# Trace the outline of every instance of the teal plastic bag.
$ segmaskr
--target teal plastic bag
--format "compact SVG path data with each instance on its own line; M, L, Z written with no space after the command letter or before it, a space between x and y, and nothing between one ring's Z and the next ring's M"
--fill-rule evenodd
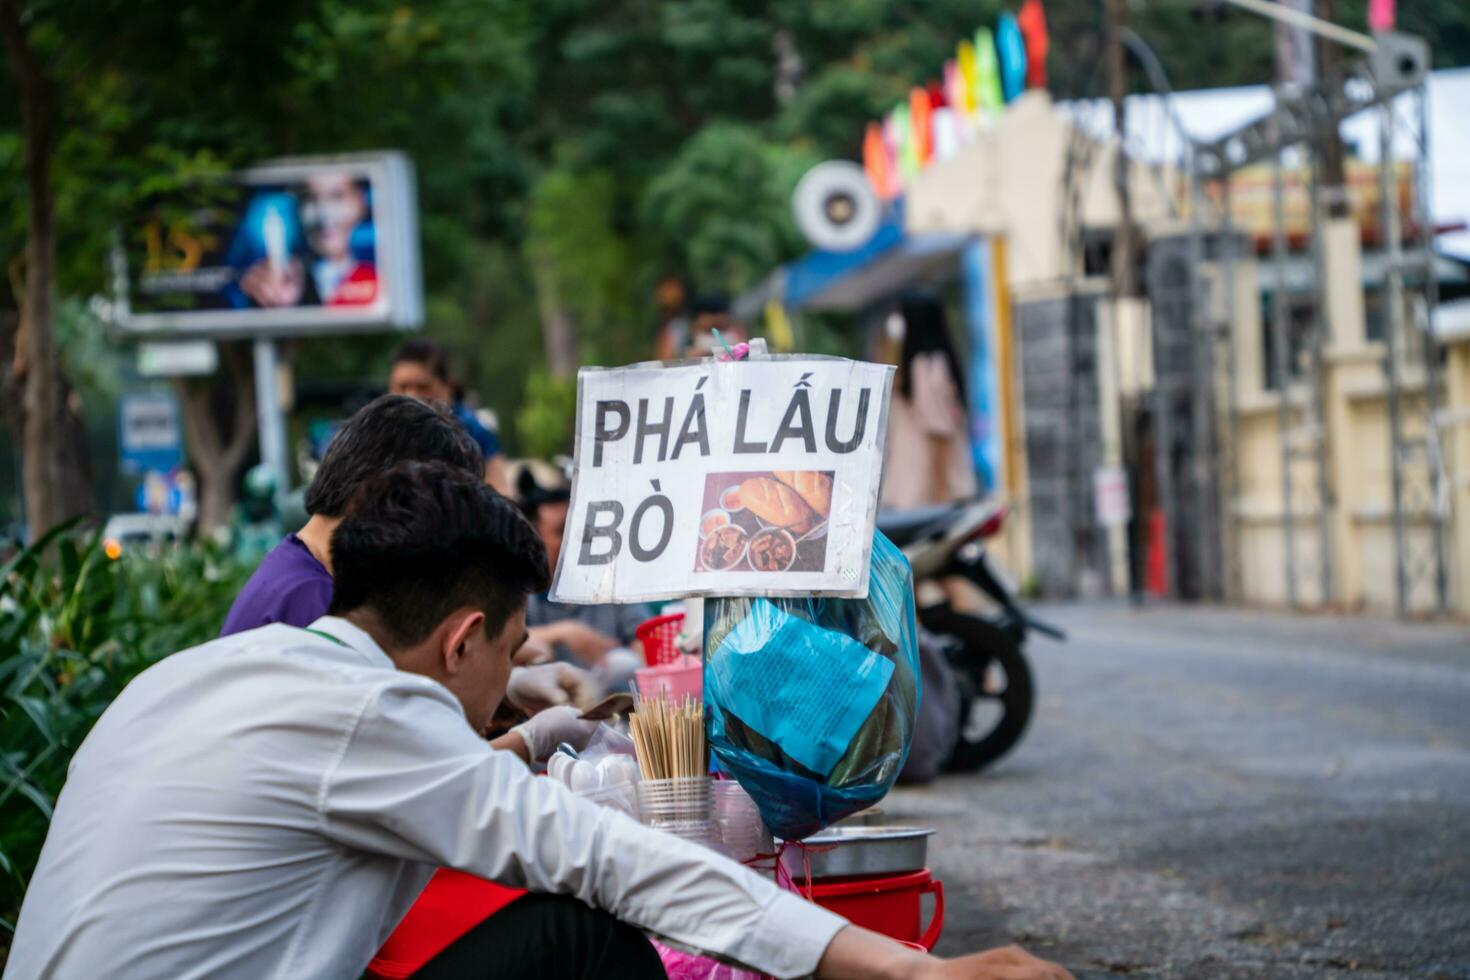
M874 536L869 594L865 599L718 598L706 600L704 693L710 746L721 769L741 782L775 835L790 840L803 838L880 800L890 790L907 758L921 697L911 568L900 550L879 533Z

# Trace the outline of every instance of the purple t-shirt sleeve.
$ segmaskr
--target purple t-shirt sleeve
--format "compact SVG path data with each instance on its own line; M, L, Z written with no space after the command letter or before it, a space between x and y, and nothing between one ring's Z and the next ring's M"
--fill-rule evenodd
M220 633L225 636L276 623L305 627L326 613L331 601L333 588L331 575L293 533L267 555L247 582L232 606Z

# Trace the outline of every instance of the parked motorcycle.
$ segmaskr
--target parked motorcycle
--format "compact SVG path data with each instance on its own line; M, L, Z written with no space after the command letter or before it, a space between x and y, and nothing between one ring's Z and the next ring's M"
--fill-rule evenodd
M975 771L994 762L1018 742L1028 726L1034 708L1035 690L1033 676L1022 648L1031 629L1061 641L1067 634L1027 613L990 565L983 542L1001 531L1006 509L994 501L983 500L878 515L879 529L903 550L913 569L919 625L940 638L957 683L960 700L958 734L946 767L953 771ZM982 616L955 610L938 582L955 577L970 581L996 604L995 614Z

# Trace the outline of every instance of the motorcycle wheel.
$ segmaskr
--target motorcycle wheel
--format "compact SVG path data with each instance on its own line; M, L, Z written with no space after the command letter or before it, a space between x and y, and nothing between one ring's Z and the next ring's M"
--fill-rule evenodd
M1034 683L1030 668L1014 637L994 624L944 606L923 611L920 617L927 629L954 637L961 642L950 658L960 690L959 735L946 767L950 771L977 771L995 762L1018 743L1029 724L1034 706Z

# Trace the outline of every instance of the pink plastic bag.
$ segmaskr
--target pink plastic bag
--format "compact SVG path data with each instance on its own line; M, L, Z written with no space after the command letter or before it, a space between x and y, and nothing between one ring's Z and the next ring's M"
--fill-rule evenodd
M699 956L678 951L653 940L653 944L661 959L669 980L761 980L762 975Z

